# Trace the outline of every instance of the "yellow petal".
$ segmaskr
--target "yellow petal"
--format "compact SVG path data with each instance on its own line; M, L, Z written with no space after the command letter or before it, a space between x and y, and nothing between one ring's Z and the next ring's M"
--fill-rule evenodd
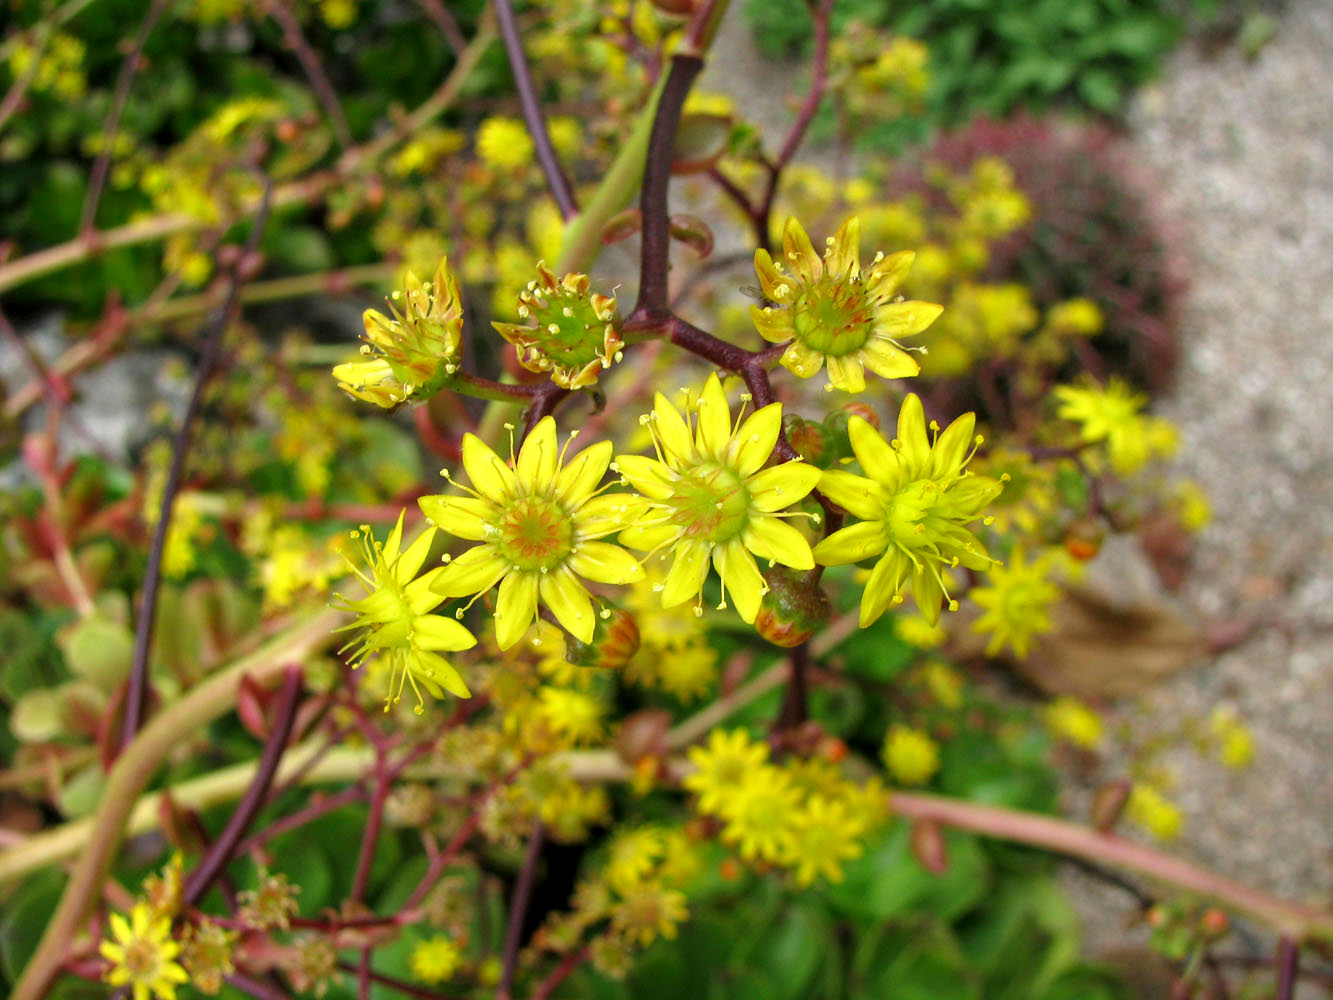
M780 511L805 498L818 483L822 470L805 462L791 461L772 467L763 469L746 479L746 487L750 494L752 510L769 513Z
M400 585L405 585L414 579L421 568L430 552L437 530L432 526L423 531L400 556L395 567L395 578Z
M713 561L723 582L725 592L732 600L739 616L748 623L753 623L759 610L766 585L755 561L740 539L736 538L713 550Z
M474 488L485 497L497 504L503 503L516 493L516 481L513 472L488 445L475 435L469 433L464 435L462 446L462 458L465 469Z
M818 489L830 500L856 517L863 519L877 519L883 517L887 499L887 495L881 486L871 479L841 470L827 470L821 473Z
M975 429L975 413L968 412L958 417L941 433L932 450L931 461L928 474L931 478L941 479L948 475L956 475L961 467L973 440L973 433Z
M675 476L669 468L656 460L645 456L623 455L617 457L617 468L620 473L640 494L651 499L666 499L672 495Z
M651 525L634 525L622 531L619 536L620 544L642 551L648 551L656 549L660 546L668 544L677 537L681 530L678 526L671 524L655 524Z
M823 366L825 358L824 354L809 347L799 340L794 340L786 349L780 359L780 363L791 372L801 378L808 378L818 373Z
M708 572L711 545L699 542L686 542L677 547L675 560L665 579L662 594L662 606L668 608L673 607L695 599L700 592Z
M832 244L826 254L825 261L827 270L835 276L848 275L855 277L860 273L859 255L860 229L858 217L852 216L844 222L835 235Z
M402 538L405 510L400 510L399 516L394 527L391 531L382 548L383 557L386 563L392 563L398 556Z
M703 456L714 461L722 460L730 438L731 422L729 405L716 373L711 373L707 379L697 407L697 447Z
M433 582L432 587L435 592L446 597L461 597L485 592L495 585L510 567L494 545L482 544L469 549L444 567L444 571Z
M522 444L517 459L517 479L527 494L548 495L554 483L558 464L558 447L556 437L556 425L553 417L547 416L541 419Z
M562 468L556 478L555 492L566 503L575 505L588 498L596 489L605 475L614 450L613 444L609 441L600 441L581 451Z
M417 645L422 649L432 651L459 651L469 649L476 645L477 640L469 630L455 620L439 615L423 615L414 619L412 625L412 634Z
M810 547L804 536L795 528L780 518L760 515L751 517L742 536L745 546L757 556L796 569L807 570L815 567Z
M934 323L943 310L943 306L935 303L911 300L883 305L876 309L873 326L878 334L894 338L903 338L921 333Z
M929 467L930 455L930 445L927 435L923 407L919 397L914 393L910 393L904 400L899 413L898 429L899 452L906 467L912 473L923 473Z
M897 551L888 554L877 562L864 589L859 614L859 627L863 628L867 627L880 617L893 603L898 591L898 580L905 557Z
M563 627L582 642L592 642L596 621L596 616L589 593L568 569L562 568L541 576L539 583L541 599Z
M419 507L430 522L449 534L466 540L481 541L489 537L488 521L498 513L495 506L488 501L479 498L438 495L419 497Z
M849 438L854 453L864 472L877 481L886 485L894 481L898 471L899 459L898 455L873 426L859 416L853 416L849 419L848 428Z
M931 572L924 566L913 574L913 596L923 617L932 626L938 623L941 612L941 603L944 598L944 592L935 573Z
M517 644L524 636L536 616L538 593L538 574L516 571L507 574L501 582L494 617L497 643L501 650L507 650Z
M424 652L419 655L423 669L430 671L427 675L419 678L434 696L441 697L441 692L435 689L441 688L460 698L471 698L471 693L458 670L444 658L433 652Z
M679 412L662 393L656 393L651 416L659 439L668 461L675 465L690 463L695 460L694 444L687 424Z
M608 493L586 500L572 515L577 540L600 538L618 531L625 525L640 516L645 507L644 501L629 494L619 493Z
M862 521L841 529L819 541L813 549L814 558L820 565L835 566L858 562L883 552L887 543L883 523L878 521Z
M744 479L761 469L771 456L781 430L782 422L782 404L774 402L751 414L738 429L731 446L734 454L728 464Z
M916 255L914 251L904 250L887 256L871 267L864 281L868 291L882 300L891 298L912 267Z
M902 378L916 376L920 371L920 365L914 357L887 338L872 335L861 349L861 357L865 365L882 378Z
M783 248L786 265L805 283L813 283L823 276L823 267L821 257L815 252L808 235L799 221L794 217L789 217L785 224L783 236Z
M764 296L773 301L781 301L787 289L791 288L788 281L776 268L767 250L761 248L756 251L754 261L755 268ZM350 378L343 381L352 381Z
M792 339L795 335L791 310L784 308L776 308L765 306L751 305L749 311L753 324L764 339L772 343L782 343Z
M851 354L840 357L827 356L828 377L830 383L834 388L851 393L859 393L865 390L864 367L857 354Z
M638 560L618 545L599 541L582 542L569 557L568 564L571 570L580 576L598 583L614 585L623 585L644 579L644 572Z

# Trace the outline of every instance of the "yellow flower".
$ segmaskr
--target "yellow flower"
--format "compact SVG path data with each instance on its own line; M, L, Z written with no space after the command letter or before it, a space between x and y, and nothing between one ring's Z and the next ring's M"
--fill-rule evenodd
M1080 336L1091 337L1101 332L1105 324L1103 313L1096 302L1088 298L1076 298L1052 305L1047 315L1047 325L1060 332Z
M456 944L448 936L437 934L429 939L418 942L410 953L409 963L412 976L419 981L431 984L439 983L451 979L462 963L462 953Z
M372 309L364 312L365 341L360 352L368 359L336 365L332 373L342 389L357 398L390 409L406 401L422 401L435 394L458 368L463 314L456 277L442 258L431 282L423 283L409 270L404 279L405 288L394 293L393 300L403 302L403 312L391 304L392 318Z
M857 839L865 833L865 824L862 818L854 813L845 802L813 794L792 817L794 844L794 877L799 886L808 886L821 876L832 882L843 881L842 862L861 856L863 849Z
M720 812L724 822L722 842L736 845L742 858L747 861L762 861L774 864L787 864L793 859L796 846L794 816L800 804L800 792L784 771L770 765L764 765L747 772L729 797L722 802Z
M666 853L666 843L662 829L651 826L644 826L636 829L622 830L614 838L605 868L606 881L618 892L625 895L651 875Z
M1078 699L1068 695L1058 697L1045 707L1044 714L1047 728L1056 737L1084 749L1095 749L1103 738L1103 726L1101 718L1095 711Z
M1049 609L1060 596L1060 589L1047 578L1048 563L1041 558L1028 565L1022 550L1015 550L1008 566L996 566L991 569L988 586L975 588L970 595L975 603L987 611L970 626L972 631L990 635L986 648L986 655L994 656L1007 644L1018 659L1027 658L1032 636L1050 631L1052 627Z
M524 123L514 118L497 116L488 118L479 127L476 140L478 156L489 166L505 170L515 170L526 166L532 162L534 151L533 143Z
M928 439L922 404L915 394L906 396L898 418L898 436L889 444L871 424L857 416L851 417L848 428L852 449L868 478L841 470L824 471L819 486L826 497L860 520L821 540L814 549L815 558L823 565L842 565L880 556L862 593L860 627L871 625L889 606L899 603L907 583L911 583L917 605L928 624L939 622L941 599L948 599L950 610L956 610L957 602L950 599L943 573L960 564L972 569L986 569L992 563L981 542L966 528L1001 491L1001 483L966 472L975 420L971 412L958 418L932 442Z
M548 416L540 420L508 464L474 434L464 435L461 460L472 484L469 496L424 496L420 508L437 527L460 538L481 542L451 562L432 583L435 592L446 597L479 596L499 584L495 613L496 640L502 651L518 644L536 617L539 599L566 630L585 643L593 640L596 622L593 600L580 578L619 586L643 578L640 564L619 546L600 540L622 528L631 499L623 494L597 494L613 453L611 442L598 442L565 463L565 450L557 447L555 420Z
M901 615L895 619L895 634L899 639L920 650L928 650L937 648L947 640L947 630L937 622L931 623L921 615L917 615Z
M738 729L729 732L715 728L710 734L707 747L690 747L687 756L696 769L682 780L685 788L698 796L698 811L707 814L717 814L747 775L766 764L770 752L767 744L754 742L746 730Z
M416 714L424 713L423 688L439 699L446 690L464 699L471 694L458 672L440 653L464 650L476 645L476 638L458 622L428 613L444 599L431 586L442 575L443 566L416 577L427 556L436 533L433 528L424 531L405 551L401 551L404 516L402 512L386 542L378 543L366 525L351 535L360 541L362 558L371 571L369 576L347 560L369 594L354 602L335 594L334 607L357 616L355 621L336 631L360 630L342 650L353 649L349 663L356 668L368 657L385 653L391 666L385 710L401 699L405 685L410 683L417 698Z
M1080 425L1080 440L1086 443L1106 442L1112 466L1119 475L1130 475L1142 468L1156 451L1153 435L1154 424L1138 412L1146 401L1146 397L1133 391L1121 379L1112 378L1105 388L1097 387L1056 386L1054 392L1058 405L1057 416Z
M640 418L650 429L659 458L618 455L616 469L643 497L646 510L638 523L622 532L619 540L631 548L654 551L670 548L676 556L662 586L662 606L670 608L694 599L701 614L702 589L712 561L723 583L723 609L728 593L745 622L753 623L767 587L754 556L797 569L813 569L814 562L806 538L784 521L782 511L806 497L819 479L819 469L794 461L764 469L781 432L781 403L773 403L734 424L719 378L709 375L700 398L686 410L698 416L694 429L664 395L657 393L651 415Z
M1178 837L1183 826L1184 818L1178 806L1168 800L1156 788L1137 782L1133 787L1126 808L1126 814L1130 820L1161 841L1170 841Z
M101 942L98 952L111 964L102 977L113 986L130 986L134 1000L147 1000L150 996L166 1000L175 1000L177 985L188 981L188 974L175 960L180 950L179 944L172 939L170 917L155 916L147 904L140 901L133 907L128 921L120 913L111 913L110 921L112 939Z
M518 295L518 315L525 321L521 324L494 322L493 326L505 340L514 345L518 362L530 371L549 372L553 382L565 388L578 389L595 384L602 371L622 357L616 298L590 292L588 275L580 273L566 274L561 280L542 263L537 264L538 277Z
M633 886L612 909L611 921L613 929L640 946L646 946L659 937L670 940L676 937L679 924L689 917L685 897L680 891L666 888L659 883L649 882Z
M1224 706L1220 706L1211 713L1209 720L1209 729L1217 745L1218 758L1225 766L1235 769L1245 768L1252 762L1255 750L1254 739L1249 729L1235 710Z
M882 755L889 772L900 785L922 785L928 783L940 767L939 745L926 733L905 726L895 725L887 733Z
M912 266L915 255L907 250L888 256L877 254L869 270L862 273L859 256L859 220L852 216L831 239L821 261L799 221L789 217L783 234L783 257L792 270L791 276L762 249L756 251L755 266L764 294L775 306L751 306L751 317L762 337L773 343L791 342L780 358L782 365L800 377L809 379L827 364L830 387L856 393L865 389L864 368L886 378L901 378L919 374L920 364L898 344L898 339L923 332L939 315L943 307L933 303L895 300L896 291Z
M603 733L602 719L605 709L599 700L590 694L565 688L543 687L538 694L541 716L553 730L568 741L578 744L594 743Z

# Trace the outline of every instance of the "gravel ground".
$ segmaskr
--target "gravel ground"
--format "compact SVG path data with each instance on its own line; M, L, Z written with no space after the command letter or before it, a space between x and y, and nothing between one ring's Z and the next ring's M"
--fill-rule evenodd
M1246 772L1232 775L1184 750L1167 758L1180 780L1175 796L1189 817L1179 850L1221 872L1293 898L1333 905L1333 781L1333 557L1333 351L1333 79L1333 4L1308 0L1286 11L1275 39L1250 63L1232 47L1211 58L1190 46L1173 57L1160 84L1140 94L1131 114L1131 137L1146 166L1160 177L1169 210L1188 227L1193 280L1184 321L1184 354L1175 389L1159 408L1181 426L1184 440L1181 466L1207 489L1214 507L1214 523L1202 534L1183 596L1205 621L1242 621L1253 625L1249 638L1213 660L1154 689L1131 714L1164 727L1182 717L1203 717L1217 704L1233 705L1252 726L1257 743L1256 763ZM1124 940L1107 895L1082 892L1093 941Z
M1182 470L1205 486L1214 506L1214 521L1201 537L1182 601L1204 625L1241 621L1251 626L1247 640L1113 711L1141 737L1207 716L1218 703L1234 707L1252 726L1258 748L1252 768L1235 774L1183 747L1160 758L1178 779L1172 794L1188 816L1177 850L1225 874L1292 898L1333 905L1333 724L1333 375L1333 58L1333 2L1294 0L1280 19L1278 34L1251 62L1234 45L1210 54L1190 43L1175 54L1157 85L1138 95L1130 116L1130 138L1147 173L1159 179L1167 210L1186 230L1192 281L1183 327L1184 351L1175 391L1157 407L1182 427ZM772 136L782 136L792 116L783 94L803 87L804 73L766 64L756 56L739 17L731 17L702 87L727 92ZM1085 917L1091 952L1111 954L1143 940L1126 929L1127 897L1072 873L1067 880Z

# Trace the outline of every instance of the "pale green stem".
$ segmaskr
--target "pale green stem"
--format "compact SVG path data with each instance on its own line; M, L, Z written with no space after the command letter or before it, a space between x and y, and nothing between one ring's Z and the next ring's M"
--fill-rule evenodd
M116 854L137 800L169 752L190 734L199 731L232 708L241 679L246 675L260 681L289 665L300 663L330 639L330 633L342 616L327 609L309 609L304 620L196 686L178 702L165 708L151 720L120 756L113 767L69 881L34 953L16 984L11 1000L41 1000L54 981L75 937L84 924Z

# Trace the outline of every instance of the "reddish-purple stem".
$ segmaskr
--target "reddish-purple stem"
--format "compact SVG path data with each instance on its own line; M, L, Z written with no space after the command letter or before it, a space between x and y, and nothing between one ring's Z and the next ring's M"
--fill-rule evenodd
M302 674L298 667L290 666L284 669L274 722L253 779L223 830L185 881L182 893L184 904L191 905L197 903L221 874L232 857L238 844L264 802L291 733L301 690Z
M502 956L502 971L497 990L497 1000L508 1000L511 994L516 967L521 934L535 880L536 871L544 838L544 829L539 821L534 827L530 835L523 864L518 877L510 904L508 921Z
M571 184L562 167L552 145L543 109L537 95L533 79L524 55L518 26L510 0L494 0L494 10L518 94L522 112L534 145L537 158L562 218L567 221L578 215L578 209Z
M1277 980L1275 1000L1293 1000L1299 969L1299 950L1296 942L1291 936L1283 936L1279 942L1275 961L1276 963Z
M586 946L565 955L548 977L541 983L531 1000L547 1000L557 987L580 965L589 958L589 950Z
M354 967L346 963L339 963L338 967L344 971L357 973L359 978L363 978L367 981L377 983L402 994L423 1000L456 1000L458 999L370 970L367 966L364 970L359 966Z
M334 794L279 819L268 826L254 833L238 846L236 854L242 856L288 830L297 828L345 805L362 800L366 797L365 791L359 786L352 786L338 793Z
M228 293L222 306L200 335L204 345L187 409L173 442L172 456L163 490L158 519L148 552L141 603L137 620L131 668L126 697L120 744L123 750L134 739L142 723L148 688L147 674L161 580L161 566L167 533L171 524L174 501L182 480L184 463L189 449L193 424L201 409L205 389L220 356L223 335L237 307L244 270L251 264L269 213L272 185L265 179L263 195L246 244L229 279Z
M293 51L324 110L340 146L345 149L353 145L353 138L333 85L325 73L315 52L303 35L289 3L284 0L269 0L265 5L269 14L282 30L288 47Z
M436 24L455 56L460 55L466 47L466 40L459 26L457 21L440 0L415 0L423 10Z
M103 129L102 146L94 163L89 186L82 210L78 233L86 239L95 239L95 217L108 175L115 139L128 98L132 81L143 59L144 48L158 19L166 6L166 0L153 0L131 45L130 51L120 70L115 89L112 107Z
M231 986L259 1000L291 1000L290 995L267 980L238 972L226 977L226 982Z

